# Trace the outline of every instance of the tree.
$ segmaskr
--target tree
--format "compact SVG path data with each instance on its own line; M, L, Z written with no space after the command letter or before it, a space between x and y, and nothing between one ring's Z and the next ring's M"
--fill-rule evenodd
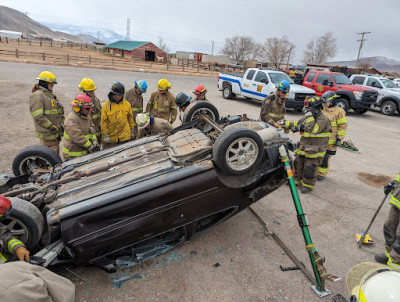
M307 45L307 49L308 50L304 51L303 63L307 64L308 63L326 63L327 59L335 56L337 47L336 44L336 40L331 32L323 34L324 35L315 39L310 40L310 41Z
M372 63L371 59L360 59L358 66L359 69L362 74L368 73L368 72L371 68L372 67Z
M272 37L274 38L269 38L264 42L265 48L265 56L269 62L271 62L274 67L278 68L284 63L288 64L290 62L290 58L294 56L295 45L289 41L287 36L283 36L282 38Z
M235 37L225 39L225 44L221 52L222 54L226 55L239 62L243 62L249 60L253 60L260 56L263 52L263 45L255 41L252 37L248 36L233 36Z
M169 47L166 44L166 43L162 37L159 37L158 42L158 46L157 44L158 48L160 48L163 52L167 53L171 52L170 51Z

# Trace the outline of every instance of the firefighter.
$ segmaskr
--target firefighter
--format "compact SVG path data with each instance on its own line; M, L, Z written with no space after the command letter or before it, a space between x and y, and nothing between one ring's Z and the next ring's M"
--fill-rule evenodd
M146 107L146 112L150 115L156 118L161 118L172 124L175 120L177 115L177 110L175 102L175 98L173 94L168 90L171 88L171 84L165 79L158 80L157 88L150 96L149 100Z
M34 121L36 135L40 140L40 144L46 146L59 153L59 144L63 131L62 127L64 120L64 110L57 97L53 93L53 88L55 84L57 84L56 78L54 74L48 71L43 71L36 79L40 81L33 86L31 95L29 101L30 111Z
M81 91L92 99L93 103L93 107L91 111L91 118L92 118L95 129L95 134L99 143L101 143L101 126L100 128L101 120L101 104L99 98L95 95L95 91L97 88L94 82L89 78L83 78L78 86L79 90L80 93Z
M386 242L385 249L385 253L375 254L375 260L380 263L387 264L393 267L400 268L400 234L397 233L397 230L400 225L400 171L395 179L384 187L384 191L385 195L390 194L390 201L391 207L383 228L385 241Z
M114 82L108 95L108 100L103 104L101 114L101 122L102 144L102 148L109 148L118 144L134 139L135 135L134 128L134 123L131 105L124 98L125 89L123 84L119 82Z
M196 97L196 100L199 100L208 101L205 96L207 92L206 88L202 85L200 84L196 86L194 93Z
M171 124L163 119L154 117L147 114L142 113L137 115L135 118L135 122L137 126L137 133L136 138L139 139L143 137L165 133L172 129L173 128Z
M138 80L140 81L135 81L135 86L130 89L126 92L125 98L131 105L132 106L133 118L135 118L138 113L142 113L143 111L143 98L142 94L147 92L147 85L146 81L142 80Z
M339 96L335 92L331 91L327 91L322 95L323 107L322 113L331 121L332 132L328 143L328 147L326 153L320 166L318 166L318 173L317 180L320 181L324 180L329 170L331 156L336 155L337 146L341 144L346 134L347 124L346 113L343 109L338 106L332 106L333 100Z
M95 127L91 117L89 117L94 106L93 101L87 94L78 94L71 103L72 111L67 117L65 121L65 128L63 140L63 149L64 159L68 160L75 157L79 157L95 151L99 151L100 147L97 140Z
M317 177L317 167L321 164L325 154L331 132L331 124L328 118L322 113L323 105L321 98L317 97L311 97L305 104L306 110L308 110L304 117L297 122L302 132L300 140L295 151L296 154L294 163L295 165L295 173L294 178L296 185L302 185L301 193L306 194L313 190Z
M0 264L3 264L7 262L7 260L11 260L16 257L12 255L16 255L19 261L25 261L29 262L29 255L30 253L22 242L14 237L5 227L1 222L9 215L12 210L12 204L10 200L2 195L0 195Z
M286 80L284 80L279 83L275 85L276 91L265 98L264 102L261 109L260 115L260 119L265 122L277 128L282 127L286 128L285 133L288 133L289 128L298 124L286 122L284 120L285 116L285 96L289 93L290 87L290 83Z
M178 93L175 99L175 102L179 109L179 118L182 123L183 121L183 116L182 118L183 113L190 104L192 99L193 98L189 96L182 92Z

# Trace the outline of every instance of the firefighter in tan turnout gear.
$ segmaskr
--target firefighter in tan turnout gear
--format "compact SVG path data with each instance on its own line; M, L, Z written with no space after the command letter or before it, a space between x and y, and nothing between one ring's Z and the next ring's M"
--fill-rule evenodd
M13 260L12 258L16 256L19 261L29 261L29 252L21 241L17 239L7 230L5 225L1 222L5 220L12 210L12 204L10 200L2 195L0 195L0 264L4 264L9 260Z
M146 112L155 118L159 118L163 119L172 124L175 120L177 116L177 108L175 102L175 98L173 94L168 90L171 88L171 84L165 79L160 79L157 85L157 89L151 94L148 102L146 108Z
M302 185L301 193L306 194L313 190L315 184L317 179L317 167L321 164L325 154L331 132L331 124L329 120L321 111L323 109L321 97L313 97L305 101L305 106L309 111L298 122L301 133L301 138L297 145L296 154L294 162L295 168L295 173L294 178L296 185Z
M135 118L135 122L137 127L137 131L136 138L139 139L143 137L148 136L155 135L167 132L173 128L171 124L168 122L162 119L153 117L154 116L150 116L147 114L138 114Z
M65 121L65 129L63 139L63 148L64 159L68 160L69 159L82 156L100 149L95 132L95 128L90 115L94 106L91 98L85 94L78 94L71 103L72 111L67 117Z
M97 88L94 82L89 78L83 78L78 86L79 90L91 98L93 103L93 107L91 113L91 118L92 118L95 130L95 134L100 145L101 141L101 103L98 97L94 95Z
M142 94L147 92L147 85L146 81L142 80L138 81L135 81L135 86L127 91L125 95L125 99L131 104L132 108L133 118L135 118L138 113L142 113L143 111L143 98Z
M327 91L322 95L323 107L322 113L331 121L332 132L330 136L326 153L320 166L318 166L318 173L317 180L322 181L329 171L331 155L332 156L336 154L337 147L343 140L346 134L347 124L346 114L344 110L337 106L332 106L334 99L338 97L335 92L331 91Z
M40 140L40 144L46 146L59 153L59 144L63 131L62 127L64 120L64 111L62 106L59 102L57 97L53 93L53 88L55 84L57 84L56 78L54 74L48 71L43 71L36 79L40 81L33 86L31 95L29 101L30 111L34 121L36 135Z

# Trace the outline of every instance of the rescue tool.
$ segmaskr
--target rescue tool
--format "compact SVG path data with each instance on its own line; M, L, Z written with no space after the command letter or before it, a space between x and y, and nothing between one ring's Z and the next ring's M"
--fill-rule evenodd
M356 153L361 153L361 150L358 149L350 139L349 139L340 143L338 146L343 149L347 151L350 151Z

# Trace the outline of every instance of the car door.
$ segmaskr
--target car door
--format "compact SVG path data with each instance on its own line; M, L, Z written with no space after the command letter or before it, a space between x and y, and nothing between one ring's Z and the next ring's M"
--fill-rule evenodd
M314 87L313 82L316 75L316 72L310 72L306 78L305 79L302 85L311 89L315 90Z
M242 90L243 96L259 100L264 100L264 99L268 94L268 84L269 82L267 74L263 71L262 71L250 70L245 79L243 79L242 83L243 85ZM250 80L250 73L253 71L255 75L253 75Z
M374 77L368 77L368 79L366 83L366 86L370 87L377 91L378 93L378 97L376 103L380 103L378 102L384 97L386 93L385 89L378 79Z
M330 75L326 73L320 73L317 77L315 81L315 87L311 89L314 89L316 93L316 96L321 96L327 91L333 90L329 84L330 83L334 83L334 82Z

